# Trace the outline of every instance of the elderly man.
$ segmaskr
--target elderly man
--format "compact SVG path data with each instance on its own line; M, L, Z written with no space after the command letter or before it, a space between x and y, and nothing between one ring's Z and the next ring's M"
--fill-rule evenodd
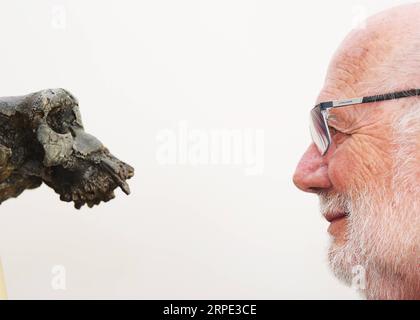
M332 241L329 253L329 263L335 275L349 284L354 282L354 277L365 277L359 281L359 287L367 299L420 299L420 4L411 4L386 11L368 19L363 28L353 31L345 40L331 62L324 86L319 96L316 107L311 110L310 124L313 141L299 163L294 176L294 183L300 190L317 194L320 200L321 213L330 224L328 230Z

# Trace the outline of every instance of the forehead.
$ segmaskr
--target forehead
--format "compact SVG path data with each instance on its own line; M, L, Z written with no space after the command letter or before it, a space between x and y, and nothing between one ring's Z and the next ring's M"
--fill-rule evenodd
M374 42L369 44L360 45L356 38L339 50L332 60L329 66L323 88L320 92L317 103L321 102L335 100L341 100L386 93L383 88L392 87L385 84L388 79L392 71L388 68L389 62L392 59L389 52L391 49L380 45Z
M358 30L351 33L344 41L332 59L328 69L324 85L319 95L316 103L338 100L345 100L394 92L411 88L405 72L402 70L407 70L406 62L408 57L402 54L401 47L406 54L406 38L394 30L381 23L371 22L365 30ZM381 108L375 108L379 105L389 104L389 102L381 103L355 104L351 106L332 109L331 114L339 115L343 119L355 121L360 117L367 118L372 114L376 117ZM391 102L392 105L399 104L398 100ZM401 59L403 55L406 59Z
M321 91L317 102L346 99L393 92L419 86L420 76L420 59L419 55L420 49L420 4L415 11L409 8L394 10L391 14L387 13L374 16L366 21L364 27L353 30L343 41L333 57L328 68L324 85ZM411 81L411 86L407 83Z

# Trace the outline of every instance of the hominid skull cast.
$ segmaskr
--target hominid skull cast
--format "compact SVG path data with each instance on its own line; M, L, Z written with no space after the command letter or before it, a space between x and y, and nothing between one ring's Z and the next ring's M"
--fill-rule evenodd
M43 182L60 194L60 199L69 202L73 201L77 209L86 204L90 207L114 198L114 189L119 187L128 195L130 191L126 180L132 177L135 169L114 157L102 144L97 138L85 132L82 123L77 101L70 93L63 89L49 89L23 96L0 98L0 203L12 197L17 197L26 189L32 189L40 186Z

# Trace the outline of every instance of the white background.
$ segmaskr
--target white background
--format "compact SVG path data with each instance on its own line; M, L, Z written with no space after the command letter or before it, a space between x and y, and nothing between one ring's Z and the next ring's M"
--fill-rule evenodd
M0 96L24 94L46 88L64 87L78 97L86 130L101 139L113 154L135 167L136 175L129 183L133 194L127 197L118 190L116 199L99 207L77 211L70 204L61 202L53 191L45 186L22 194L19 199L5 201L0 208L0 251L10 298L98 298L199 299L203 298L236 299L327 299L359 298L353 290L342 285L331 275L326 262L326 250L328 246L327 224L318 213L316 197L299 192L290 182L295 166L310 141L308 130L308 113L322 85L329 60L344 36L366 16L405 1L264 1L258 0L160 1L2 1L0 7ZM227 165L186 165L164 166L156 161L157 134L166 129L175 130L182 119L193 129L263 129L265 134L264 173L247 177L241 167ZM66 290L54 290L52 268L57 265L64 266L66 271Z

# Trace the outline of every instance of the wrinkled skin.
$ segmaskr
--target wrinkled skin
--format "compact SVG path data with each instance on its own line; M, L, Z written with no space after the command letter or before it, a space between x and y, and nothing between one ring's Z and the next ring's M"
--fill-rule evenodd
M334 273L351 285L352 267L359 265L366 269L367 284L363 294L369 299L420 299L420 272L418 261L420 254L419 192L420 162L420 126L418 118L413 118L413 129L402 135L410 154L399 158L401 143L394 125L396 120L403 117L408 108L415 107L419 100L413 97L399 100L380 102L334 109L329 112L329 124L332 135L332 145L325 156L321 156L314 144L310 145L297 166L293 179L296 186L303 191L317 194L321 201L321 211L330 223L329 230L332 240L329 256ZM331 62L324 85L317 102L359 97L415 88L420 88L420 4L413 4L392 9L371 18L366 22L366 28L353 31L344 41Z
M106 202L115 197L113 190L119 186L127 195L130 191L126 180L133 176L135 170L130 166L114 157L102 144L99 140L84 131L78 107L78 102L70 93L63 89L50 89L18 97L8 97L0 98L0 203L10 198L17 197L25 190L39 187L43 182L59 194L61 200L69 202L73 201L77 209L86 204L90 207L98 204L102 201Z

